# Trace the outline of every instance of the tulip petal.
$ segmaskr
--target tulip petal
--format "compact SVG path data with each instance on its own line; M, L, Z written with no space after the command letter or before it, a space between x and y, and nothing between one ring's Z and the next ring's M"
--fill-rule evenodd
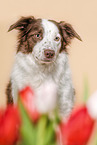
M39 119L40 115L36 108L35 101L35 96L34 91L29 87L27 87L25 88L19 92L19 97L20 97L22 102L28 113L32 121L35 122Z
M67 123L62 123L60 126L61 133L62 135L62 139L63 145L85 145L88 141L92 132L94 125L94 121L90 116L88 113L87 108L84 106L83 106L73 113Z
M0 115L0 145L13 145L16 141L18 137L18 135L20 124L20 118L19 113L16 107L14 106L8 106L5 111L2 115L1 117Z

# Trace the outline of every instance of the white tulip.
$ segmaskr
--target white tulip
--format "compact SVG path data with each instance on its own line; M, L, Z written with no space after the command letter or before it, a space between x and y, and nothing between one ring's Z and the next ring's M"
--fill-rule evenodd
M93 119L97 119L97 91L91 96L90 97L87 102L86 107L87 105L88 112Z

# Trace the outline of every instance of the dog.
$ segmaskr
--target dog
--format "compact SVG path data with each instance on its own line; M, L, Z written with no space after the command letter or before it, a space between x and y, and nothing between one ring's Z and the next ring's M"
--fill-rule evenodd
M68 115L71 111L74 103L74 88L72 83L71 72L68 61L68 56L67 47L71 42L72 39L75 38L79 39L81 41L80 37L73 28L70 24L63 21L59 22L57 22L53 20L41 19L37 19L32 16L28 16L30 17L21 17L17 22L10 26L9 30L8 31L15 29L19 31L18 38L17 52L16 53L15 60L12 71L9 83L8 84L6 91L7 97L7 103L17 103L18 95L18 91L29 85L32 88L37 92L40 87L44 84L48 84L49 86L49 80L53 82L53 84L55 84L57 88L57 102L60 114L64 116Z

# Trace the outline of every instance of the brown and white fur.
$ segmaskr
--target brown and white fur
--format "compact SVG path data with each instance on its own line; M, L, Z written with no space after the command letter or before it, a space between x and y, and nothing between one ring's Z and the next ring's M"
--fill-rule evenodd
M71 40L75 37L80 40L81 40L80 36L77 34L70 24L63 22L64 21L60 22L59 23L51 20L41 19L36 19L33 17L23 17L20 19L14 24L10 26L9 31L15 29L19 30L18 41L17 54L16 52L15 60L10 79L8 86L6 91L8 99L8 103L17 103L17 97L18 91L28 85L33 88L34 88L37 93L38 90L44 83L49 85L50 80L51 81L55 84L57 88L58 104L60 112L63 115L68 115L70 112L73 106L74 100L74 90L71 77L71 73L68 62L68 57L67 50L66 46L70 44Z

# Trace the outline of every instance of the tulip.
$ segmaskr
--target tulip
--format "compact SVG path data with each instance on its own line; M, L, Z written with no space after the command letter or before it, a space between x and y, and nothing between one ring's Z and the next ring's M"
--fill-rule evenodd
M38 111L37 110L35 103L35 96L34 92L31 88L27 86L27 87L22 90L19 92L19 96L28 114L32 121L35 122L39 119L40 115Z
M87 106L83 106L81 107L77 110L73 112L73 113L69 119L67 123L64 123L64 122L60 124L60 128L62 139L63 145L86 145L86 144L88 141L92 132L94 126L94 122L95 122L93 118L90 117L92 116L90 116L86 107Z
M15 145L13 144L17 141L19 132L20 122L20 118L17 108L14 106L8 106L5 111L3 110L4 111L0 111L0 145Z
M21 131L21 137L24 143L28 145L40 144L41 145L54 143L56 142L55 138L54 125L52 124L56 124L56 120L58 120L58 117L56 117L50 120L50 119L47 114L50 111L54 108L55 110L55 106L51 106L55 104L56 103L52 101L55 99L56 100L54 95L55 95L54 91L55 92L53 84L52 83L50 84L41 86L37 92L37 93L33 91L30 87L27 87L20 91L19 94L19 108L21 113L22 123L20 131ZM31 121L30 119L32 119L32 123ZM43 107L41 106L44 105ZM41 117L40 115L41 113ZM28 116L29 114L29 118Z
M86 106L91 117L95 119L96 121L97 117L97 90L90 98L89 96L88 102L87 100Z
M62 145L86 145L86 144L88 141L90 137L90 136L92 133L93 127L94 129L95 120L97 120L97 90L88 100L86 104L86 105L80 107L75 109L72 113L72 114L67 122L68 123L62 122L59 127L60 128L60 132L59 136L61 134L60 141Z

